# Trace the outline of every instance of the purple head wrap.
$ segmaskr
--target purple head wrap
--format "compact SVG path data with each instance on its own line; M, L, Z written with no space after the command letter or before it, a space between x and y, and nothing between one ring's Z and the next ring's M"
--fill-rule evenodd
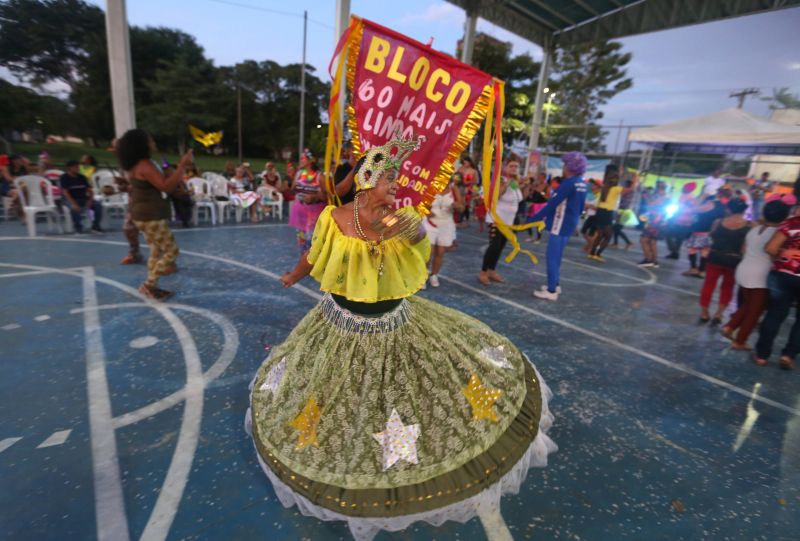
M581 175L587 170L587 158L581 153L577 151L573 151L567 153L562 156L562 161L568 170L577 175Z

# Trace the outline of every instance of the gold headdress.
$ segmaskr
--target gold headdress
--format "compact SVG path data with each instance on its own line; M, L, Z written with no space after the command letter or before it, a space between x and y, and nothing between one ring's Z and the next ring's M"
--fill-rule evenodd
M403 138L399 129L392 138L382 146L372 148L366 153L366 157L357 174L356 178L357 190L367 190L375 187L381 175L385 172L391 170L399 170L404 160L426 140L423 135L416 138Z

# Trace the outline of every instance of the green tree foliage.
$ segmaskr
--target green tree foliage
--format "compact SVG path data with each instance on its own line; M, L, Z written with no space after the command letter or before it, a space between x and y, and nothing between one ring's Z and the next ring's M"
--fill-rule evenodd
M145 91L149 98L150 104L139 107L138 116L141 126L154 135L162 148L174 148L173 143L182 153L188 136L187 124L191 123L203 126L215 126L223 122L224 118L220 113L217 74L212 64L205 60L198 64L185 56L181 56L173 61L161 61L151 80L145 82Z
M230 94L235 96L236 89L242 87L243 117L248 119L243 128L244 147L246 152L267 151L270 156L277 157L282 147L295 148L299 135L299 119L301 64L293 64L282 66L272 61L257 62L248 60L230 67L219 68ZM306 65L305 87L306 91L304 127L307 145L314 153L320 155L325 147L311 138L318 130L315 126L322 124L321 111L327 109L330 86L314 75L314 67ZM225 127L228 141L234 144L236 129L235 112ZM235 100L230 103L235 107Z
M549 129L545 131L543 142L548 146L562 151L581 150L592 152L605 152L603 141L605 134L596 124L604 117L600 107L617 94L633 86L633 81L627 77L626 67L632 58L632 54L622 52L622 45L616 42L603 41L590 44L579 45L556 50L552 75L553 83L548 86L555 92L554 107L549 120L551 125L589 125L588 130L584 128L572 129Z
M505 92L506 103L503 125L504 140L508 143L524 138L528 132L533 111L539 68L539 63L534 61L529 54L512 56L512 43L503 42L480 32L476 37L473 53L472 65L506 83Z
M780 88L774 88L772 92L772 96L765 97L761 97L762 102L763 101L769 102L769 108L773 110L780 109L800 109L800 95L791 92L789 87L782 87Z
M152 131L163 149L181 148L188 139L187 122L207 130L225 129L224 146L231 150L237 147L236 89L241 86L245 150L254 154L276 156L282 147L297 148L300 80L300 64L283 66L271 61L246 61L232 67L214 67L193 36L172 28L131 26L130 33L134 94L139 124ZM0 114L0 130L37 128L37 115L44 117L44 102L59 110L59 121L44 125L49 131L75 134L100 143L113 137L113 121L104 15L102 10L81 0L0 0L0 63L25 82L41 89L42 85L58 83L67 88L68 99L55 103L44 99L34 115ZM327 105L329 86L314 75L314 68L306 65L306 135L309 142L320 143L312 137ZM9 84L0 86L0 106L27 103L36 93Z
M559 151L581 149L591 152L604 152L603 134L597 123L602 117L601 106L618 93L632 86L632 80L626 77L625 67L631 59L630 53L622 53L620 44L608 41L556 50L548 87L557 94L552 103L549 125L589 125L589 129L549 129L543 131L542 143ZM540 65L527 54L512 56L512 43L502 42L484 34L477 34L472 65L506 82L506 113L503 123L504 139L509 143L527 138L533 113ZM585 147L582 143L585 131L587 136Z
M86 60L91 53L90 48L92 36L104 28L104 16L101 10L80 0L9 0L0 4L0 64L9 68L15 75L36 85L59 81L64 83L72 90L81 79Z
M45 131L60 133L68 131L71 123L71 112L64 101L52 96L39 95L31 89L0 80L0 117L4 131L22 131L35 127Z

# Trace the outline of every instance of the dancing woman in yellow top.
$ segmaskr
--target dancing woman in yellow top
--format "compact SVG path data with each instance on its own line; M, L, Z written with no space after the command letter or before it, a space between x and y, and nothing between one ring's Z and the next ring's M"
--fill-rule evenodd
M449 520L464 522L478 515L496 539L498 531L510 539L498 511L502 494L517 492L531 466L546 466L547 455L557 448L545 433L552 421L547 403L550 393L533 365L513 344L476 319L414 295L425 284L430 246L411 207L392 214L398 168L419 143L399 138L369 151L356 176L357 192L355 201L338 208L329 205L322 213L313 234L311 248L282 280L287 287L309 274L319 282L325 298L305 316L281 345L274 348L253 379L247 424L251 429L261 465L284 506L297 505L301 513L325 520L345 520L357 540L370 540L380 529L395 531L421 520L437 525Z

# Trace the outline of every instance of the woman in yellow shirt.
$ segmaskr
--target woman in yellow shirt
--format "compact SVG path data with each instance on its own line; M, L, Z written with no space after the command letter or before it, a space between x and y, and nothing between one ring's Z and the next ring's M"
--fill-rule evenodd
M370 539L380 530L398 531L421 519L438 525L447 520L465 521L475 516L495 518L502 494L517 491L530 466L545 466L547 455L557 448L545 433L552 421L547 404L550 392L527 357L511 343L478 320L414 295L426 282L430 246L415 210L409 206L393 213L399 166L419 143L398 138L370 151L356 169L356 200L341 207L327 206L319 217L310 247L293 270L281 278L287 288L310 273L326 296L304 318L281 345L274 348L254 377L248 421L263 470L285 506L297 505L303 513L325 520L345 520L356 539Z
M608 245L613 236L615 214L619 207L622 195L629 193L634 190L634 184L624 188L618 185L619 181L619 173L616 165L611 164L606 167L604 182L596 201L595 227L597 232L587 258L600 262L606 262L601 254Z

